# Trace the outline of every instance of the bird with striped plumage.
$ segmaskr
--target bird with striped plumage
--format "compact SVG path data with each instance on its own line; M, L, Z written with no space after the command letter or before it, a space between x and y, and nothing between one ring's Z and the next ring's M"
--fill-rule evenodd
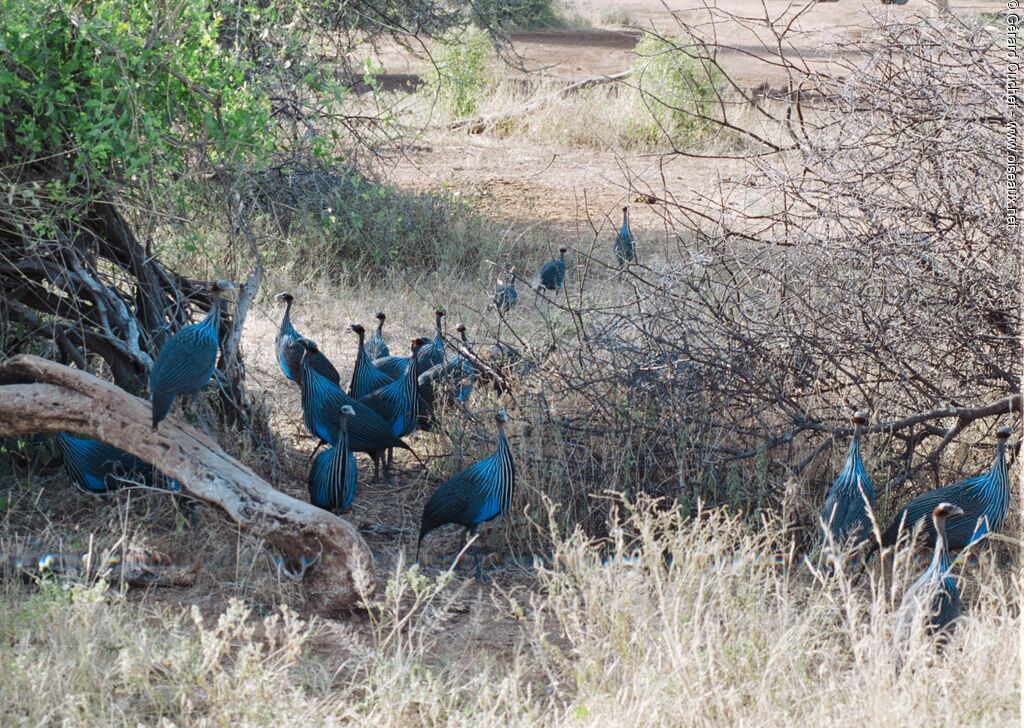
M949 519L963 516L964 512L959 506L943 501L931 511L932 532L936 533L933 556L929 565L917 580L907 589L895 614L893 634L898 666L901 662L902 655L913 632L923 623L928 634L944 633L946 638L955 627L955 622L961 611L960 597L956 579L951 572L952 563L947 546L946 526Z
M348 392L349 396L359 399L388 385L394 380L374 365L368 355L365 344L365 328L359 324L351 324L350 328L358 336L357 353Z
M505 410L498 410L495 417L497 428L497 446L495 454L470 466L442 483L433 493L424 507L417 547L416 561L425 536L434 530L447 524L462 525L466 530L466 539L472 538L481 524L507 513L511 506L515 483L515 469L505 427L508 418ZM477 548L473 552L477 579L482 577Z
M865 413L857 412L853 417L854 432L841 471L833 482L826 498L821 517L823 527L822 534L822 543L824 547L842 548L854 543L860 543L869 538L872 532L872 511L875 495L875 490L861 457L861 445L862 431L867 421Z
M58 431L56 439L67 473L74 484L83 490L95 494L105 494L121 485L139 483L152 487L157 485L171 492L180 492L181 486L176 480L165 478L148 463L114 446L93 439Z
M215 370L219 344L219 329L221 317L222 293L235 287L227 280L217 280L210 287L211 305L209 311L202 321L183 328L168 339L160 350L150 374L149 382L152 405L152 424L154 431L167 415L175 398L182 395L191 396L199 393L207 386Z
M303 421L309 432L327 444L332 445L336 442L340 431L341 408L346 405L353 408L354 414L348 424L349 447L354 452L364 452L371 456L375 465L375 479L379 476L380 454L390 448L411 449L404 441L393 435L389 424L372 408L348 396L339 386L311 368L308 362L318 349L316 343L308 339L302 339L306 354L302 360L302 377L301 382Z
M920 526L929 543L935 540L935 531L928 517L939 504L948 502L961 509L962 513L950 517L946 522L946 544L949 549L958 551L1000 530L1009 510L1009 480L1006 459L1006 444L1011 432L1008 426L997 431L996 453L992 467L986 472L955 484L928 491L914 498L901 508L892 522L882 535L882 547L894 546L902 535Z
M339 428L337 437L334 443L316 456L308 477L308 487L311 503L320 508L336 513L346 510L351 504L355 496L358 473L356 462L349 444L348 429L348 421L355 416L355 411L350 405L343 405L339 411Z
M472 352L465 324L459 323L456 328L460 338L463 349L457 352L443 363L439 364L420 375L419 380L421 387L426 381L433 385L444 384L451 393L453 400L465 402L472 390L476 372L472 359Z
M294 301L293 295L283 291L276 296L276 300L284 302L286 306L275 342L276 350L279 365L286 378L297 383L301 374L301 360L305 351L301 342L303 338L293 326L290 315L292 305ZM340 374L326 356L322 352L318 352L311 362L315 370L336 383L340 383Z
M416 358L417 368L417 375L421 374L436 365L445 362L445 348L442 322L445 315L444 309L438 308L435 312L435 334L433 339L420 348Z
M463 350L450 357L446 361L431 368L419 375L418 380L419 408L419 429L426 431L432 431L437 422L434 416L438 388L443 389L448 406L456 401L465 402L472 390L477 369L469 357L472 356L464 324L460 323L456 328L462 340Z
M411 340L411 352L405 375L400 379L389 383L383 387L360 398L359 402L373 409L389 424L392 434L399 438L416 431L419 411L419 400L417 388L416 361L417 355L428 342L424 337Z
M492 304L500 314L507 314L514 308L518 301L518 292L516 286L516 275L514 266L508 269L508 282L498 279L494 296L492 298Z
M614 247L614 251L620 268L630 263L635 262L634 239L629 226L629 206L627 205L622 207L623 217L623 221L615 240Z
M563 286L566 270L565 254L567 253L567 247L559 247L559 259L551 260L542 265L538 272L537 277L534 283L534 288L539 291L545 289L552 291L559 291Z
M366 352L371 361L375 359L391 355L390 354L389 348L384 339L383 334L383 327L386 320L386 315L383 311L379 311L374 315L378 322L375 333L366 342Z

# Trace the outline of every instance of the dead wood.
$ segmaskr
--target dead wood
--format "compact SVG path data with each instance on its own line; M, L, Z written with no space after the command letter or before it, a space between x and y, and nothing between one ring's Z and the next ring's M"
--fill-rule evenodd
M267 541L294 562L314 565L303 571L303 585L312 603L323 612L354 607L361 590L373 588L372 554L355 528L343 519L276 490L245 465L228 455L210 438L175 417L168 418L155 433L151 428L150 404L93 375L33 356L22 355L9 359L0 369L0 437L65 430L99 439L153 464L160 472L179 481L191 496L219 507L244 530Z

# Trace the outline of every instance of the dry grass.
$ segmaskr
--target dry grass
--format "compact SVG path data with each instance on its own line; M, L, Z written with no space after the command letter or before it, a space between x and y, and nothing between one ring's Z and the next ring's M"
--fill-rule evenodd
M902 674L894 672L889 629L894 594L882 586L877 572L821 579L788 549L786 538L773 521L753 526L724 511L713 511L684 522L673 516L638 513L625 517L608 542L595 544L578 535L557 541L557 569L540 568L524 585L481 588L444 573L435 578L399 567L362 616L343 623L301 618L285 606L259 613L235 600L213 615L152 599L138 602L98 585L6 587L0 612L0 718L5 724L152 725L832 725L849 721L888 725L1006 725L1019 718L1019 573L998 566L990 552L964 571L961 583L967 607L951 646L939 656L925 637L915 641ZM493 634L503 630L510 636L504 646Z

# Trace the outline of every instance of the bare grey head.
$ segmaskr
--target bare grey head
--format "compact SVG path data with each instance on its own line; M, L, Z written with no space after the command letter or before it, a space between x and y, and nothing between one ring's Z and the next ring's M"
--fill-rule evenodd
M210 284L209 289L211 296L214 300L218 299L224 291L234 290L235 288L234 284L230 281L226 279L217 279Z
M281 292L275 296L275 300L279 302L288 303L292 303L294 300L294 296L287 292Z
M948 502L942 502L932 511L932 516L937 525L941 522L948 518L963 515L964 513L963 509L955 505Z

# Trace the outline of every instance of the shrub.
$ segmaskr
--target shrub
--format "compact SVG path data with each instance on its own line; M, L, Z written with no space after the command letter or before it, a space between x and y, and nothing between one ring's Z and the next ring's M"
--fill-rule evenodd
M633 115L631 135L648 142L655 142L667 138L675 144L699 136L711 127L708 117L714 118L723 78L717 68L706 61L704 46L689 38L645 35L637 45L635 51L639 57L632 70L633 81L639 90L638 108Z
M491 39L484 32L472 30L440 44L432 74L427 87L447 112L457 117L471 116L476 113L484 92L488 86L487 63L492 51Z
M315 169L276 170L260 177L252 194L266 213L277 219L282 233L266 252L272 265L288 267L298 280L316 276L336 281L348 276L380 278L393 270L474 273L484 259L494 259L502 242L498 226L473 209L471 203L456 194L443 191L426 193L402 190L372 180L350 167L319 167Z

